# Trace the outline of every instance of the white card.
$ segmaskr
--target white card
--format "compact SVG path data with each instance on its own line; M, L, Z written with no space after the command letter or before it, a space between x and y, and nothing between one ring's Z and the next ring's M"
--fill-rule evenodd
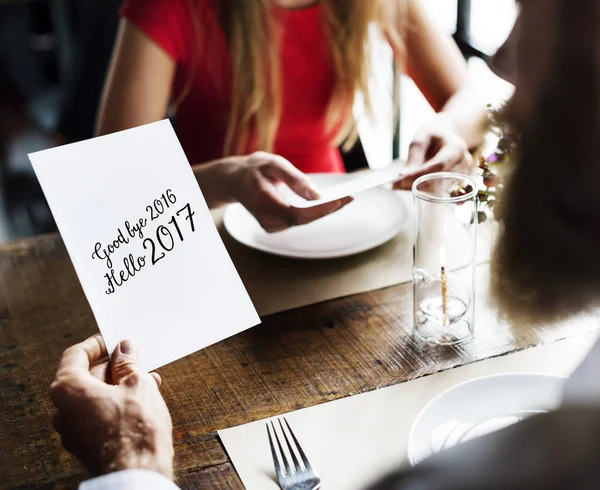
M359 174L351 181L336 185L323 189L317 189L320 194L320 198L316 200L306 200L296 194L286 191L285 196L289 204L293 207L302 209L316 206L337 200L348 196L352 196L360 192L380 186L388 183L397 181L402 178L398 173L398 168L366 172Z
M169 120L159 122L109 135L29 155L108 349L111 353L120 341L130 338L138 345L143 368L150 371L258 324L260 320L214 225L209 210Z

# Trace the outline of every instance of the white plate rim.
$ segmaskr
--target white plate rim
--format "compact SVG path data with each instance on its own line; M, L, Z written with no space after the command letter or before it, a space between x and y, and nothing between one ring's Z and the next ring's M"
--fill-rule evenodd
M359 254L376 248L388 242L400 233L405 226L409 218L408 209L403 200L399 195L392 191L380 188L374 188L363 192L385 192L390 199L395 199L402 208L404 212L404 216L398 227L385 234L381 235L378 239L356 247L337 252L318 253L304 252L299 251L295 252L289 252L268 247L260 243L251 242L238 234L228 223L231 219L231 214L235 211L236 207L243 206L239 203L232 203L226 206L223 217L223 224L227 233L236 241L249 248L257 250L272 255L289 258L300 259L324 260L341 258ZM336 174L312 174L315 175L338 175ZM350 174L338 174L346 176Z
M415 461L415 450L414 446L415 434L416 429L424 415L434 403L444 396L453 391L475 382L479 382L493 378L508 377L528 377L533 376L554 379L567 380L569 377L558 375L535 372L516 372L512 373L500 373L478 377L461 382L448 388L435 396L420 410L413 423L409 432L407 447L407 458L411 466L414 466L421 461ZM432 453L432 455L437 453Z

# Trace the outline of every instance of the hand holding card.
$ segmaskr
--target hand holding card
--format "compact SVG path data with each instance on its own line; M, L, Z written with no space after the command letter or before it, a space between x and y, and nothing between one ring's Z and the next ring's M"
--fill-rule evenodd
M285 198L286 194L294 196L301 201L305 200L318 199L319 195L314 189L308 176L301 172L289 161L281 156L265 152L255 152L249 155L235 158L233 165L234 171L230 173L233 177L235 191L233 197L249 211L264 230L270 233L281 231L293 226L306 224L328 215L349 203L351 199L328 202L321 205L303 209L291 207Z
M259 323L258 316L222 243L189 164L169 122L164 121L83 142L32 154L30 157L109 351L121 340L132 339L138 344L144 369L152 370Z

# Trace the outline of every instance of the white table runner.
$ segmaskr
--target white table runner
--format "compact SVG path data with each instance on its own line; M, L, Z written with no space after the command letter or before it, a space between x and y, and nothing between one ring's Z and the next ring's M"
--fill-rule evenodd
M359 490L388 472L406 463L406 447L410 428L419 411L436 395L450 387L467 380L491 374L517 372L534 372L568 376L584 357L599 336L594 332L498 358L490 359L383 389L292 412L286 416L313 465L321 476L324 489ZM279 488L274 479L274 471L264 420L220 431L219 435L243 483L248 490L275 490Z

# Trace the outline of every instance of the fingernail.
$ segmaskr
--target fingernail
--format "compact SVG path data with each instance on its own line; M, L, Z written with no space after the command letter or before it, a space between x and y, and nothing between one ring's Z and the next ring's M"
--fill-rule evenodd
M318 198L319 194L317 191L311 188L306 188L303 193L303 197L308 200L313 200L316 198Z
M135 354L135 346L131 340L125 340L120 343L120 348L122 353L125 354L131 355Z

